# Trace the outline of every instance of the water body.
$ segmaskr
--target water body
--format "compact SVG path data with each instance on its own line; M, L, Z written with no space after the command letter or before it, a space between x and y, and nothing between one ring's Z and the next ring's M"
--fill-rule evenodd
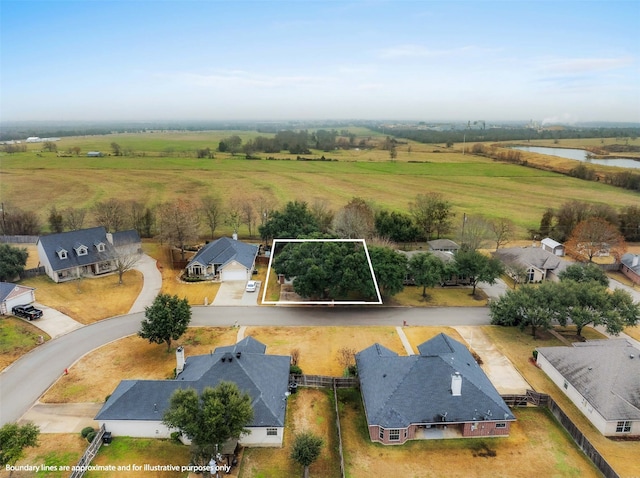
M640 162L632 159L611 157L610 159L591 159L587 157L588 153L587 151L580 149L554 148L547 147L525 146L512 147L513 149L565 158L592 164L596 164L629 168L640 169Z

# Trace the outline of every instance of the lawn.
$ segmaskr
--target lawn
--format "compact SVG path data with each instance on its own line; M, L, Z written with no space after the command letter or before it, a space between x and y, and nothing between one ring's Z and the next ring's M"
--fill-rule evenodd
M21 285L36 288L36 297L38 301L63 313L83 324L89 324L110 317L128 313L139 294L143 284L143 275L134 269L125 273L123 277L123 284L119 284L117 275L110 275L94 278L86 278L60 283L55 283L47 276L43 275L21 281Z
M9 365L26 353L38 346L38 340L41 335L46 342L51 337L44 333L34 325L23 320L13 317L0 316L0 370L4 370Z
M399 305L415 307L474 307L485 306L487 303L487 297L481 289L477 287L475 296L471 294L472 289L468 287L435 287L426 289L426 297L422 298L422 287L416 286L405 286L404 290L389 299L385 300L385 304L390 305Z
M417 477L491 477L528 478L533 476L556 477L599 477L599 473L571 440L561 427L545 409L526 408L513 410L517 420L512 426L510 436L502 438L488 438L410 441L401 446L387 446L370 442L361 398L357 389L339 390L340 414L347 477L354 478L377 476Z
M17 465L47 465L51 467L73 466L77 464L84 451L88 445L87 441L78 434L41 434L39 437L39 446L34 448L25 448L25 457L17 462ZM39 477L56 478L68 478L71 472L67 471L49 472L45 473L41 471L37 474L30 471L15 471L10 478L31 478L35 476ZM3 475L0 471L0 476L8 476L8 473Z

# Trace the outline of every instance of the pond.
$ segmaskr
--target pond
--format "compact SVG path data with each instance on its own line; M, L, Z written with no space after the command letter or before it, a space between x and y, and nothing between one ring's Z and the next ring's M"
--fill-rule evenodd
M581 161L587 163L628 168L640 169L640 161L632 160L634 159L612 157L608 159L591 159L586 156L590 153L581 149L555 148L547 147L525 146L518 146L511 149L513 149L554 156Z

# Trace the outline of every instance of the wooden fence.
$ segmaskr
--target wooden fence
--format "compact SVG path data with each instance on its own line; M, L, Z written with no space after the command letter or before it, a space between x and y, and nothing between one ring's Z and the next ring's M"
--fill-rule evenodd
M340 420L339 413L339 405L337 395L337 388L334 381L333 393L334 395L334 401L336 417L336 421L338 440L338 447L340 459L341 478L345 478L345 472L344 457L342 441Z
M77 464L75 466L69 478L79 478L83 477L87 470L87 468L97 453L102 444L102 439L105 432L105 425L103 424Z
M20 272L19 276L21 280L34 277L41 275L44 275L46 272L44 266L28 269L26 269L21 272Z
M40 236L34 235L0 235L0 243L26 244L36 244Z
M315 375L291 375L291 382L295 382L298 386L324 388L359 388L359 381L357 377L335 377Z

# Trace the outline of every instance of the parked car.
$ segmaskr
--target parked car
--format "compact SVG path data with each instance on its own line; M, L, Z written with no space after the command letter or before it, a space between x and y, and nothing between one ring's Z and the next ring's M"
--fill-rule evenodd
M36 308L30 305L21 305L12 307L12 314L18 317L24 318L30 321L42 317L43 313L42 310Z
M247 282L246 289L247 292L255 292L257 289L257 285L258 285L257 281L253 281L253 280Z

